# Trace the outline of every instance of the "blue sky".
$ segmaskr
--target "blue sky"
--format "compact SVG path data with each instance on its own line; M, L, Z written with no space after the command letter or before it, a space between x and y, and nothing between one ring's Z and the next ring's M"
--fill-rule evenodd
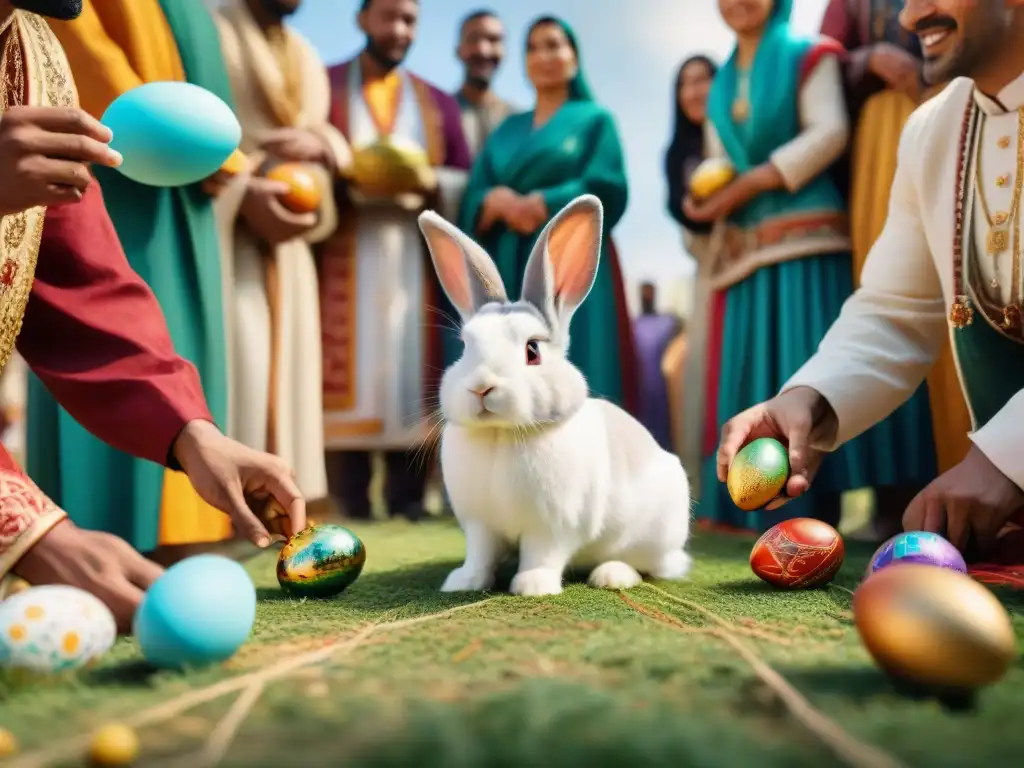
M491 0L422 0L421 20L417 39L407 62L411 70L444 89L455 90L461 81L461 68L454 55L456 24L468 12L488 5L499 10L509 32L508 55L495 85L504 97L528 108L532 99L523 68L523 32L531 20L540 14L555 14L567 20L578 33L584 66L598 99L615 114L626 154L630 185L630 200L627 213L614 232L629 279L669 279L692 271L692 262L683 249L680 232L664 210L665 188L661 169L662 155L671 131L672 83L678 63L691 53L705 52L721 61L731 48L731 34L720 19L715 0ZM328 65L346 59L359 50L362 40L355 23L357 0L305 0L293 23L316 47ZM817 29L827 0L795 0L794 25L805 32Z

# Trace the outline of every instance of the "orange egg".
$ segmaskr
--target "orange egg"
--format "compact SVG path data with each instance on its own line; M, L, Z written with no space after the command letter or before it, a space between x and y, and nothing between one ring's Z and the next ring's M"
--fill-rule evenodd
M306 166L300 163L282 163L275 166L266 174L266 178L285 183L289 186L289 192L282 196L281 201L290 211L297 213L307 213L314 212L318 209L322 199L320 187L316 177Z
M240 149L236 149L223 164L220 170L230 175L237 175L247 170L249 166L249 162L248 158Z
M831 580L843 563L845 550L841 536L833 527L821 521L808 518L793 518L779 523L763 534L754 545L750 558L750 564L753 571L759 578L777 587L789 589L801 589L821 585Z

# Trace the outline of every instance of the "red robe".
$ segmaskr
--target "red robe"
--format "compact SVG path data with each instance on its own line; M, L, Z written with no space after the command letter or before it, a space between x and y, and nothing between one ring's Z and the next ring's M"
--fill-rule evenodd
M198 419L212 421L195 367L175 353L161 309L150 289L130 267L103 202L99 184L92 183L80 203L47 210L36 273L17 346L21 356L59 402L79 422L100 439L122 451L167 466L176 466L170 449L187 422ZM64 516L27 478L4 448L0 447L0 577L12 567L17 557Z

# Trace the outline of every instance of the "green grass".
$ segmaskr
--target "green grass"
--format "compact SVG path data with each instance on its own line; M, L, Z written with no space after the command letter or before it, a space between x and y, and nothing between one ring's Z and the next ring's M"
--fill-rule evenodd
M414 625L379 629L351 651L269 682L235 738L224 766L332 765L445 767L506 766L817 766L838 764L828 749L791 716L777 696L719 634L714 618L642 586L623 596L571 584L559 598L525 600L498 593L490 602ZM983 692L974 711L954 714L934 701L900 697L861 648L849 615L849 593L838 587L806 592L777 592L753 577L746 563L751 540L699 534L692 545L698 563L689 582L659 586L706 609L730 624L728 629L853 738L882 750L909 766L1016 765L1024 752L1024 672L1019 663L1001 683ZM301 601L282 596L274 579L272 555L262 556L250 565L261 596L256 628L249 644L225 668L181 674L147 674L130 639L119 643L104 666L75 680L30 687L6 682L0 689L0 723L17 735L24 753L88 731L106 721L125 720L150 707L228 677L249 673L355 633L370 623L398 621L481 600L480 595L441 595L436 589L464 551L460 532L451 524L439 522L420 525L385 523L356 528L369 550L366 570L349 591L330 601ZM238 694L232 694L141 730L145 764L162 765L196 755ZM853 589L871 552L852 546L836 584ZM1001 593L1022 634L1024 600L1013 593Z

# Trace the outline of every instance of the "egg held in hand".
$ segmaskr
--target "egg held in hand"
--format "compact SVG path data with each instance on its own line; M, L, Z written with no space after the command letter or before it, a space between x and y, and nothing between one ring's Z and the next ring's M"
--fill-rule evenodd
M314 525L298 533L290 539L280 553L277 568L277 578L282 588L293 595L307 597L329 597L339 594L354 582L362 572L366 558L366 550L361 540L351 530L339 525Z
M302 163L279 163L270 168L266 174L266 178L288 184L289 191L279 198L284 206L294 213L312 213L317 211L321 203L323 197L319 182L315 174L309 167Z
M727 489L731 499L743 511L754 511L762 508L774 499L784 490L790 474L790 467L787 449L779 442L771 438L759 438L744 446L736 455L730 465L727 477Z
M135 637L146 660L155 667L172 669L203 666L224 661L232 657L250 635L256 612L256 591L251 579L242 565L225 557L209 554L185 559L169 568L148 590L136 614L133 627Z
M885 568L869 576L856 591L852 603L855 624L865 647L880 667L897 679L936 688L971 690L996 682L1005 674L1017 656L1017 642L1008 612L992 592L969 576L947 568L908 563L897 567Z
M691 196L697 201L706 200L729 185L736 177L736 169L726 158L709 158L701 162L690 177L689 186Z
M789 589L799 589L819 586L830 581L842 566L845 554L845 548L842 538L836 529L824 522L809 518L793 518L773 526L760 537L752 549L750 557L751 570L761 579L777 587Z
M160 187L177 187L199 182L214 174L239 146L242 134L241 127L231 108L211 91L190 83L162 81L143 84L122 94L108 106L100 121L112 131L111 148L123 154L123 163L117 170L137 183Z
M0 666L38 673L56 673L82 668L100 659L114 644L117 635L116 620L106 605L93 595L77 588L61 585L48 585L29 588L0 603Z

